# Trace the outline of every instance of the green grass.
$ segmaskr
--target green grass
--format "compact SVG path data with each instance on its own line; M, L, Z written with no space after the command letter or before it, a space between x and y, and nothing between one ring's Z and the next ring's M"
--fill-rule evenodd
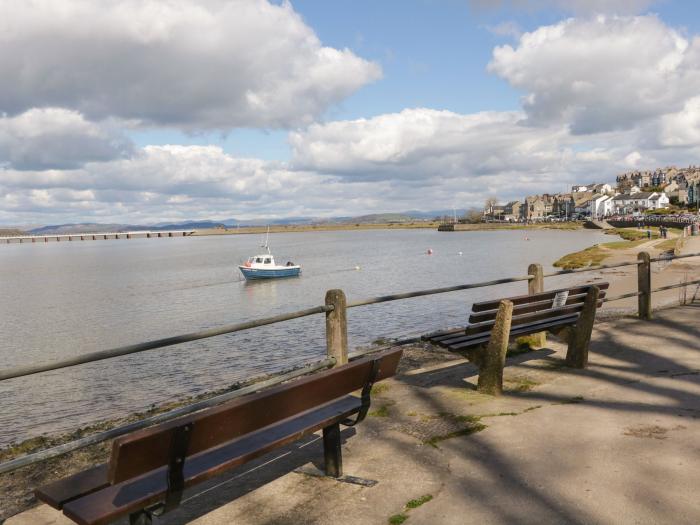
M374 395L379 395L389 390L390 386L388 383L378 383L374 385L373 385L371 389L371 394Z
M431 446L435 448L439 448L437 443L450 439L457 437L470 435L474 433L479 432L485 429L487 426L480 423L475 425L456 431L443 435L434 436L424 441L424 444Z
M511 416L516 416L521 414L517 412L501 412L499 413L489 413L481 415L482 418L498 417Z
M517 378L505 379L504 384L505 382L504 389L513 392L526 392L532 390L534 387L539 385L539 383L524 377L519 377Z
M610 255L609 251L631 248L641 245L648 240L646 230L643 231L634 229L620 228L605 231L606 234L618 235L624 239L623 241L615 241L601 244L590 247L583 250L566 255L553 263L553 266L561 268L566 270L571 269L576 269L601 265L604 260ZM652 232L652 239L659 238L658 229L651 228Z
M553 266L567 270L600 265L604 259L608 256L598 245L596 245L577 252L566 255L553 263Z
M509 348L507 354L509 356L517 355L531 351L539 348L540 339L538 335L534 334L518 337L515 340L515 348Z
M658 227L651 227L647 228L640 229L632 228L614 228L609 230L605 230L605 233L611 235L617 235L628 241L634 241L638 240L647 239L647 229L652 230L652 238L656 238L659 236L658 231Z
M617 241L606 243L601 244L600 246L608 249L614 250L625 249L635 247L645 243L649 240L645 237L646 238L636 240L628 241Z
M388 523L391 525L400 525L404 523L408 518L408 515L401 513L402 514L397 514L392 516L388 519Z
M438 443L450 439L457 437L469 435L483 430L488 427L480 422L481 417L470 415L457 415L442 413L439 416L454 419L458 421L468 423L465 427L459 430L442 435L436 435L424 440L423 444L438 448Z
M389 415L389 406L387 405L382 405L377 409L368 413L369 416L374 417L388 417Z
M410 500L405 506L408 510L417 508L430 501L433 499L433 496L429 494L421 496L420 498Z

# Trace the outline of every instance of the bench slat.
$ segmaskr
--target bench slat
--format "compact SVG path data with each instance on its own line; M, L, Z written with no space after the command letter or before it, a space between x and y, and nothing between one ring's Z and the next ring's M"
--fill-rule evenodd
M423 341L430 341L437 340L459 333L464 333L465 327L460 328L456 328L445 330L438 331L426 334L421 337Z
M573 312L579 312L583 309L584 303L575 304L554 309L541 310L512 317L511 326L516 326L543 319L551 318ZM467 326L464 332L466 335L489 332L495 324L495 320L472 324ZM602 301L598 301L598 306L602 306Z
M563 318L554 320L548 320L541 323L517 327L511 330L510 337L521 336L540 332L552 328L567 326L575 324L579 316L577 315L563 316ZM449 345L444 345L451 351L456 351L479 345L489 341L491 335L485 334L465 341L455 342Z
M236 399L213 408L147 429L141 430L116 439L113 446L108 477L111 483L120 483L168 464L170 446L175 428L190 422L194 423L188 448L188 457L280 421L289 418L335 399L340 398L363 387L367 380L374 360L381 360L377 381L394 375L403 350L395 349L359 359L341 367L321 372L253 394Z
M601 282L597 283L591 283L571 288L563 288L530 295L524 295L506 298L517 305L548 299L553 299L556 294L563 291L569 291L570 294L575 295L582 293L586 293L591 286L597 286L601 291L609 288L609 282ZM499 304L502 299L492 300L472 304L472 312L481 312L487 310L497 309Z
M345 397L233 440L218 447L187 458L184 469L185 487L195 485L224 471L247 462L281 446L288 444L348 417L357 412L360 407L360 399L354 396ZM140 477L110 486L64 505L64 514L80 525L102 525L127 514L161 501L167 489L166 468L163 467Z
M574 324L579 317L579 313L575 312L553 317L546 318L521 325L512 326L510 335L521 335L525 331L530 330L534 333L543 330L543 325L552 326L556 326L570 324ZM467 342L474 340L489 340L490 336L490 331L473 334L464 334L457 336L438 342L439 345L445 347L451 347L456 344Z
M540 301L518 305L514 306L513 311L514 316L541 310L551 309L553 302L553 298ZM471 314L469 318L469 324L477 323L495 319L499 308ZM587 293L568 295L565 305L584 304ZM603 299L606 295L606 291L601 291L599 295L599 299Z
M68 477L59 480L41 487L35 491L36 497L54 508L60 510L65 503L79 497L96 491L103 488L109 484L107 478L108 468L108 464L102 464Z

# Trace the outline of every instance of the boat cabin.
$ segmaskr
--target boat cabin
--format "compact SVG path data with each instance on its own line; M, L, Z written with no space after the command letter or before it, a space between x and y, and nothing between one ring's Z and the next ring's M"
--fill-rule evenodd
M248 261L252 267L253 265L257 266L259 265L264 266L275 266L275 262L273 256L269 254L263 255L257 255L249 258Z

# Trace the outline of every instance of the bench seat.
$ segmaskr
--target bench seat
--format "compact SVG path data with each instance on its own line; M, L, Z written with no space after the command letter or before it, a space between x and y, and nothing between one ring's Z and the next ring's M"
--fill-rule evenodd
M80 525L98 525L110 523L128 514L131 523L140 525L151 524L153 516L169 512L181 503L183 490L250 461L269 452L322 430L325 474L336 479L343 478L340 425L353 426L364 420L370 406L372 385L376 382L395 375L402 349L392 349L360 358L350 363L265 389L118 437L112 444L112 453L108 464L98 466L41 487L35 491L37 498L62 511L69 518Z
M36 491L37 498L58 510L62 509L64 504L78 497L91 493L108 485L108 464L102 464L43 486Z
M514 305L510 323L510 337L524 336L547 331L556 333L562 329L576 324L584 308L585 298L592 284L554 290L530 295L525 295L507 298ZM452 351L458 352L485 344L490 340L492 330L495 325L500 300L473 303L467 327L439 331L424 335L422 339ZM600 307L610 283L602 282L596 284L600 291L596 306ZM559 292L569 292L564 305L558 308L553 308L553 301Z
M580 285L561 289L481 302L473 304L468 325L464 328L445 330L424 335L422 339L461 355L477 365L479 369L477 391L496 395L502 392L504 366L510 340L516 337L550 332L561 337L564 331L568 344L566 360L567 365L579 368L585 367L588 359L588 350L596 311L602 304L610 283L602 282L594 284ZM544 345L544 338L538 335L536 344Z
M231 441L218 447L188 458L184 468L185 488L197 484L232 468L245 463L281 446L291 443L357 413L361 405L360 398L353 396L347 396L340 399ZM166 466L135 479L108 486L63 505L64 514L80 525L99 525L106 524L118 517L157 503L163 499L167 489Z

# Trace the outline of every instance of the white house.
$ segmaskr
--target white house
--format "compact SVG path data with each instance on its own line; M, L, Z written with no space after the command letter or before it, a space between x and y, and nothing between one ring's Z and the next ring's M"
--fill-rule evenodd
M608 195L612 195L616 192L613 191L613 187L609 184L605 183L606 184L596 184L591 187L589 186L590 190L600 194Z
M651 192L638 192L631 194L619 194L613 198L613 205L615 213L623 214L650 209L666 208L669 204L669 198L665 193Z
M655 195L649 199L651 204L651 209L656 209L665 208L669 206L670 200L666 193L660 192L662 193L655 193Z
M572 193L587 192L591 192L603 194L613 194L613 187L609 184L590 184L586 185L576 185L572 186Z
M609 195L600 195L598 194L593 196L589 202L589 214L592 219L602 218L613 214L613 197Z

